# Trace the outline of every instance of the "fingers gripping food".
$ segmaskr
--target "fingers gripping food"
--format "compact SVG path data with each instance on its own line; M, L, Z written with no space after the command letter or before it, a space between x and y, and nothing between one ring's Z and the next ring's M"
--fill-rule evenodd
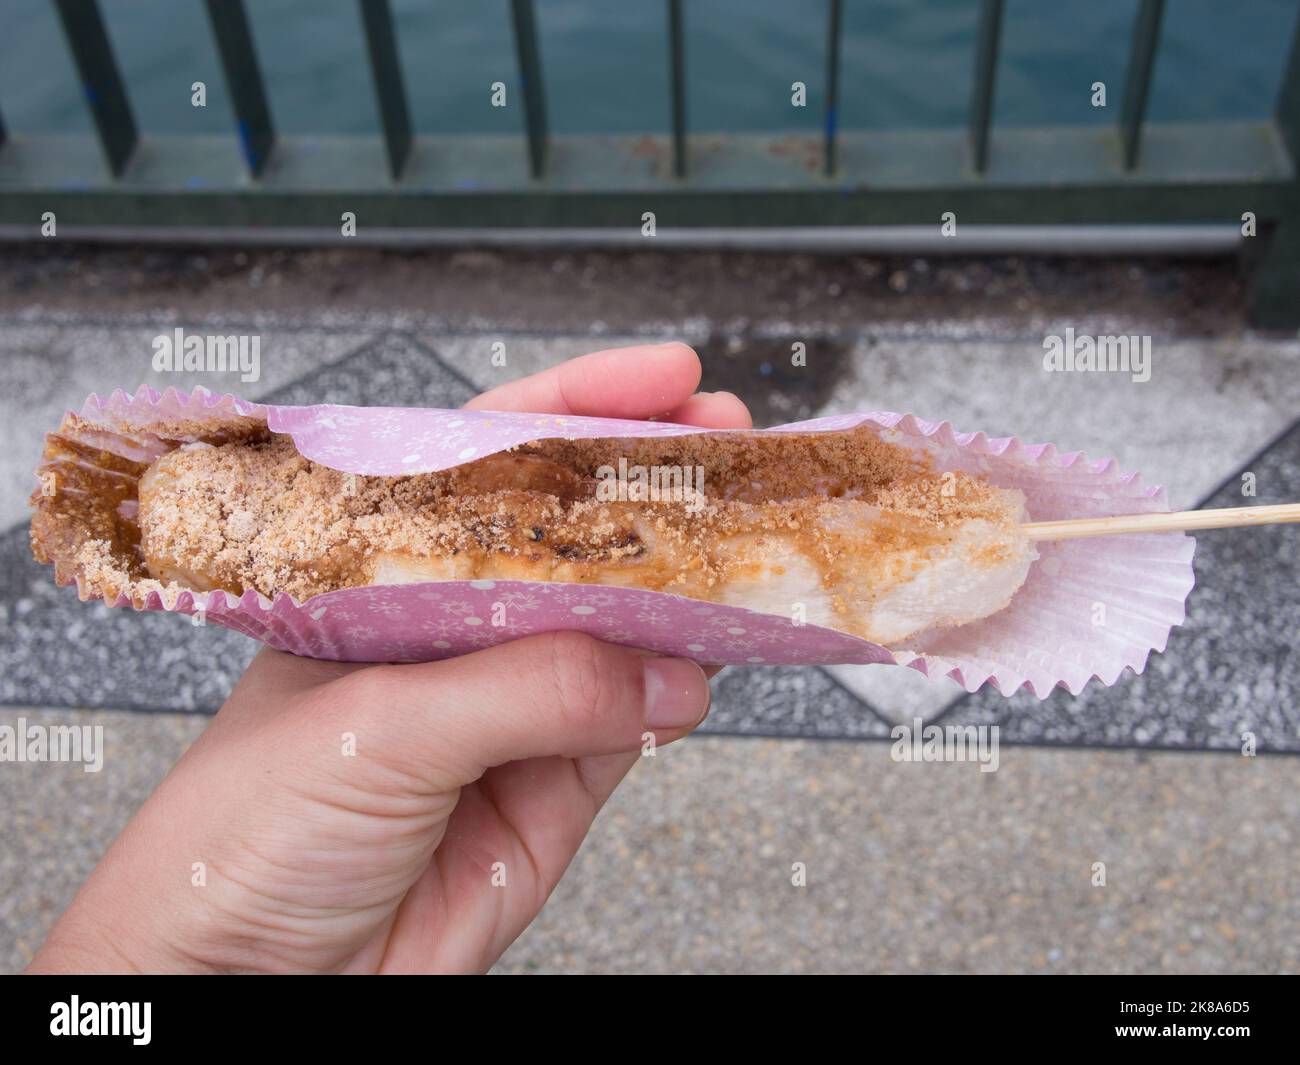
M541 441L444 471L401 477L359 476L330 469L299 455L291 438L265 432L184 443L120 475L138 481L134 500L120 490L110 521L91 522L75 545L77 572L124 586L141 581L200 591L287 593L301 599L344 587L478 579L556 581L633 587L748 608L842 630L881 644L901 645L917 633L971 622L1004 608L1024 580L1035 553L1022 531L1024 496L961 473L932 472L925 460L863 428L823 433L713 434L658 438ZM48 513L32 527L40 558L43 538L69 545L65 526Z

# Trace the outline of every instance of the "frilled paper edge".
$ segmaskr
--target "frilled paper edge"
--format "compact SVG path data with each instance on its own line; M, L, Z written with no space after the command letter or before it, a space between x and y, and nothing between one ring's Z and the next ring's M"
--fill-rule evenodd
M152 426L167 420L249 418L265 421L271 431L289 434L306 458L345 472L389 476L441 470L524 443L551 438L672 436L737 431L584 417L420 408L370 408L335 405L279 406L244 400L230 393L216 394L200 387L187 394L170 387L161 393L143 384L134 394L118 388L105 398L93 393L76 413L90 423L121 422L116 428ZM1110 657L1104 668L1088 669L1061 659L1053 670L1044 668L1052 657L1032 652L1023 661L948 651L894 651L835 630L808 626L832 644L850 644L859 650L852 662L893 662L932 677L948 676L970 693L989 683L1005 696L1024 688L1042 700L1060 686L1076 696L1092 679L1110 687L1127 670L1143 673L1151 651L1164 652L1171 629L1185 619L1185 599L1192 589L1194 540L1186 535L1154 534L1161 562L1179 566L1162 598L1168 610L1148 620L1155 626L1143 647L1133 643ZM829 416L749 432L812 432L850 429L869 421L881 427L885 439L904 437L925 444L932 453L960 452L966 460L988 458L1042 472L1060 471L1100 489L1097 501L1110 499L1105 488L1122 487L1119 497L1144 506L1093 511L1097 514L1169 510L1165 488L1144 485L1139 472L1122 470L1114 458L1090 459L1082 450L1066 451L1052 443L1026 444L1017 437L958 431L949 421L931 421L909 413L873 411ZM426 456L399 469L352 466L329 453L329 441L342 421L395 413L416 418L473 423L499 434L491 447L444 461ZM286 610L300 616L351 590L345 588L300 601L284 592L271 599L252 589L237 597L222 591L207 593L169 587L134 602L124 595L102 597L109 606L191 614L201 611L238 630L240 613L257 618L251 636ZM1015 599L1005 612L953 631L963 634L988 627L1015 609ZM76 583L81 599L102 598L78 578L58 583ZM643 593L682 603L697 602L668 593ZM1152 543L1152 535L1111 539ZM1034 520L1049 520L1059 515L1035 512ZM746 615L768 617L742 608L725 608Z

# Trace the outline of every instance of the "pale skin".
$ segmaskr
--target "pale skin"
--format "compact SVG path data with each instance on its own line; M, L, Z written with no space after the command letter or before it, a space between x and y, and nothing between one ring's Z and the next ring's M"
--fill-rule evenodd
M263 649L210 725L131 820L54 927L29 972L474 972L488 969L542 909L609 796L653 742L657 748L688 735L708 713L707 671L693 662L663 658L569 632L530 637L452 660L423 664L362 666L314 661ZM665 420L714 428L749 428L750 414L731 393L697 393L701 365L690 347L672 344L597 352L492 390L470 402L470 408Z

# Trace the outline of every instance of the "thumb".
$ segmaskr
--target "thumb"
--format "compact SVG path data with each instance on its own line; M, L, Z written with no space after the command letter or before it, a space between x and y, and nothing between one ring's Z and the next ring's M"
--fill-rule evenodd
M347 701L374 706L385 724L366 745L386 763L425 775L432 771L450 775L455 785L470 783L490 767L513 761L544 756L584 757L637 750L649 730L661 744L685 734L705 717L711 692L703 669L691 660L652 656L570 630L519 639L493 648L442 662L379 667L360 671L334 682L352 688Z

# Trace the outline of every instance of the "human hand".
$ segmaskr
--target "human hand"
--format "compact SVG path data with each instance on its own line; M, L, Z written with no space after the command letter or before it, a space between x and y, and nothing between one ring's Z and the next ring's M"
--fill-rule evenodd
M222 971L410 972L486 970L536 916L581 844L599 809L651 741L658 746L685 736L705 717L709 696L706 673L694 662L664 658L569 632L534 636L440 663L364 666L308 660L264 648L216 717L127 826L51 933L29 972ZM747 428L751 421L742 403L729 393L694 394L701 368L693 350L679 344L599 352L485 393L470 408L668 420L717 428ZM355 737L355 756L345 756L346 734Z

